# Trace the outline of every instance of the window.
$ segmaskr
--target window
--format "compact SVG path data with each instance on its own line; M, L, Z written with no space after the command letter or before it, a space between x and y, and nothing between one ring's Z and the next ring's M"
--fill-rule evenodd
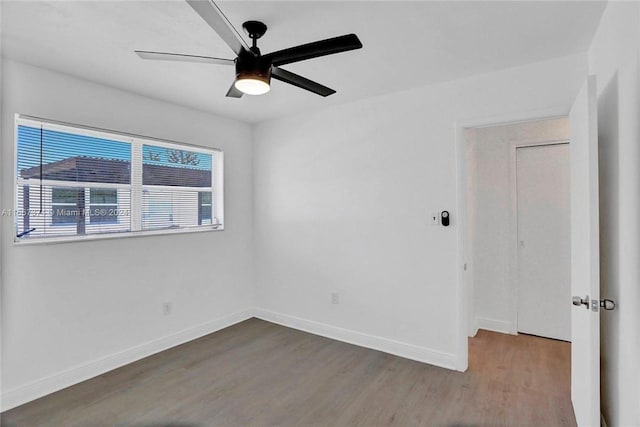
M79 197L85 197L80 193L81 189L56 188L52 188L52 225L69 224L75 224L77 221L79 212L78 201Z
M136 136L43 121L22 116L16 116L16 241L63 240L74 240L106 235L156 234L161 233L223 229L222 164L223 154L218 150Z
M199 192L199 199L198 203L199 207L198 220L199 225L210 224L212 223L212 192Z
M201 208L199 195L203 190L210 193L212 189L212 154L199 152L172 147L144 144L142 148L143 157L142 168L142 186L143 194L142 229L158 229L205 225L200 221L199 212Z
M104 189L96 188L94 189L90 189L90 210L89 212L90 224L118 224L118 204L117 189Z

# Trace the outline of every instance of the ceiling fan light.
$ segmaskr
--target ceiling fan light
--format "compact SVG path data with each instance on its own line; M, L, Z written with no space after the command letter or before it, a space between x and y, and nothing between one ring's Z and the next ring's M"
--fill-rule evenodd
M269 77L261 75L253 74L239 74L236 79L234 85L237 89L245 94L250 95L261 95L266 93L270 91Z

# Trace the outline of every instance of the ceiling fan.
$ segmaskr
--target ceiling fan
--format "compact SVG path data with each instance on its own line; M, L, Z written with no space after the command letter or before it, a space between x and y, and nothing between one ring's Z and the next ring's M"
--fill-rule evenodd
M263 55L257 46L257 40L265 34L267 26L259 21L248 21L243 23L243 28L252 41L252 47L248 46L215 3L211 0L185 0L237 55L235 59L228 59L204 56L135 50L136 54L143 59L205 63L210 64L235 65L236 79L225 96L239 99L243 94L256 95L267 93L270 89L270 79L273 78L325 97L337 92L323 85L281 68L279 66L318 57L361 48L362 44L355 34L350 34L292 47Z

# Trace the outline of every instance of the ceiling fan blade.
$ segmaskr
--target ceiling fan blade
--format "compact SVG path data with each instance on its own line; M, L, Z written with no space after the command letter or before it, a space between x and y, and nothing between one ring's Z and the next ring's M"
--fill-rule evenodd
M270 53L262 56L264 58L270 60L273 65L278 66L336 53L362 48L362 44L355 34L349 34L343 36L322 40Z
M306 78L278 67L272 67L271 77L281 81L309 91L324 97L334 94L336 91Z
M238 56L242 50L249 50L249 47L219 8L212 0L186 0L187 2L233 51Z
M224 65L233 65L235 60L229 59L219 58L203 56L171 53L146 51L134 51L141 59L154 60L175 61L184 62L191 62Z
M240 98L243 96L243 92L242 92L235 87L235 82L234 82L229 89L225 97Z

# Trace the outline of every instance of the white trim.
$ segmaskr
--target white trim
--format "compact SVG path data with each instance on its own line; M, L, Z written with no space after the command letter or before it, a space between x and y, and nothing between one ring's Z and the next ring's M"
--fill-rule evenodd
M475 337L477 334L479 329L480 329L478 325L478 320L474 315L470 320L468 336L471 338Z
M468 339L469 329L476 330L477 324L471 324L471 319L475 318L474 304L469 299L470 291L466 282L465 272L463 267L466 261L466 249L468 241L465 219L467 214L466 209L466 146L465 129L469 128L500 125L510 123L524 122L562 117L566 117L569 113L571 106L558 106L547 109L493 116L479 117L459 120L454 123L455 135L457 180L456 187L457 198L456 205L458 210L457 245L457 262L458 270L456 288L458 302L457 306L458 314L457 341L458 345L457 358L457 370L464 371L468 365Z
M446 353L428 348L377 336L367 334L348 329L271 311L264 309L256 308L254 317L267 321L306 332L363 347L372 349L429 364L455 370L458 368L458 361L455 354Z
M477 128L490 127L510 124L521 123L550 119L559 118L568 116L570 109L570 104L565 106L558 106L545 109L531 111L500 115L489 116L463 119L456 122L456 128Z
M484 318L478 317L476 319L477 329L482 329L506 334L517 335L517 333L512 322L503 320Z
M224 316L145 343L68 369L48 376L10 390L3 391L1 397L2 411L8 410L46 395L102 374L146 357L215 332L253 317L251 308Z
M463 372L468 369L468 338L470 326L469 319L475 316L469 313L473 305L470 299L470 292L467 281L467 272L464 265L470 265L470 260L467 260L467 220L466 192L467 184L466 145L465 128L456 123L455 128L455 154L457 159L456 168L456 177L457 199L456 203L457 215L457 254L456 259L457 273L456 292L458 319L457 336L457 346L456 369Z

